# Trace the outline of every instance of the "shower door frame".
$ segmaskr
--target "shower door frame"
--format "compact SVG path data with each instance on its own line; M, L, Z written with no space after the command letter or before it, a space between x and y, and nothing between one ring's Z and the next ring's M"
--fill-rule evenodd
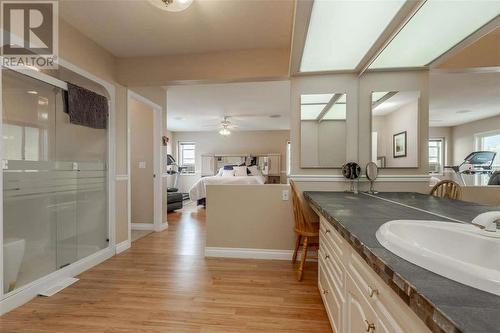
M27 302L33 298L40 292L62 279L74 276L112 257L116 252L116 219L115 184L116 178L115 155L115 118L116 90L113 84L63 59L59 58L59 65L70 71L88 79L100 85L107 91L109 99L109 111L107 135L107 167L108 231L108 246L63 268L57 270L16 289L5 296L3 286L3 189L0 193L0 287L0 315L5 313ZM53 86L67 90L67 84L63 81L46 74L33 70L24 70L0 66L0 137L2 136L3 124L3 94L2 85L3 69L9 69L44 82ZM3 167L0 173L0 188L3 188ZM3 160L3 143L0 142L0 160Z

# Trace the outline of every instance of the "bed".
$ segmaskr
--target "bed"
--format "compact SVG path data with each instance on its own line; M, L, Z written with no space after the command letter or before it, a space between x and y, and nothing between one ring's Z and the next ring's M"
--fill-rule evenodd
M252 176L238 176L226 177L217 175L215 176L203 177L196 182L191 188L189 192L190 200L198 202L206 198L206 186L211 184L218 185L259 185L264 184L266 180L264 176L260 175Z

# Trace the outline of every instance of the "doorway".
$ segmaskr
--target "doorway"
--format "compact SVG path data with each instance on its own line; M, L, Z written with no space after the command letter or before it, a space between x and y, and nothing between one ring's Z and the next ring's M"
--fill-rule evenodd
M130 179L129 184L129 215L130 219L129 238L133 242L153 231L160 231L166 228L162 222L161 171L161 114L162 110L160 106L129 90L128 97L129 162Z

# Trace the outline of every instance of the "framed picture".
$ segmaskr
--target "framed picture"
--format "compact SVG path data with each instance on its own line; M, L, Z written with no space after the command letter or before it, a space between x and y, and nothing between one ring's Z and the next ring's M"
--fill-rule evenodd
M393 157L395 158L406 157L407 155L407 131L405 131L393 135Z

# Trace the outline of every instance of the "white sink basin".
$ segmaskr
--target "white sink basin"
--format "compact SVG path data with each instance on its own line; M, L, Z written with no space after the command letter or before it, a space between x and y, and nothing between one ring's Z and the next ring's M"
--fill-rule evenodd
M483 235L481 230L473 225L447 222L412 220L394 220L384 224L376 231L376 239L387 249L398 256L410 262L440 275L472 287L495 294L500 296L500 238L494 238Z

